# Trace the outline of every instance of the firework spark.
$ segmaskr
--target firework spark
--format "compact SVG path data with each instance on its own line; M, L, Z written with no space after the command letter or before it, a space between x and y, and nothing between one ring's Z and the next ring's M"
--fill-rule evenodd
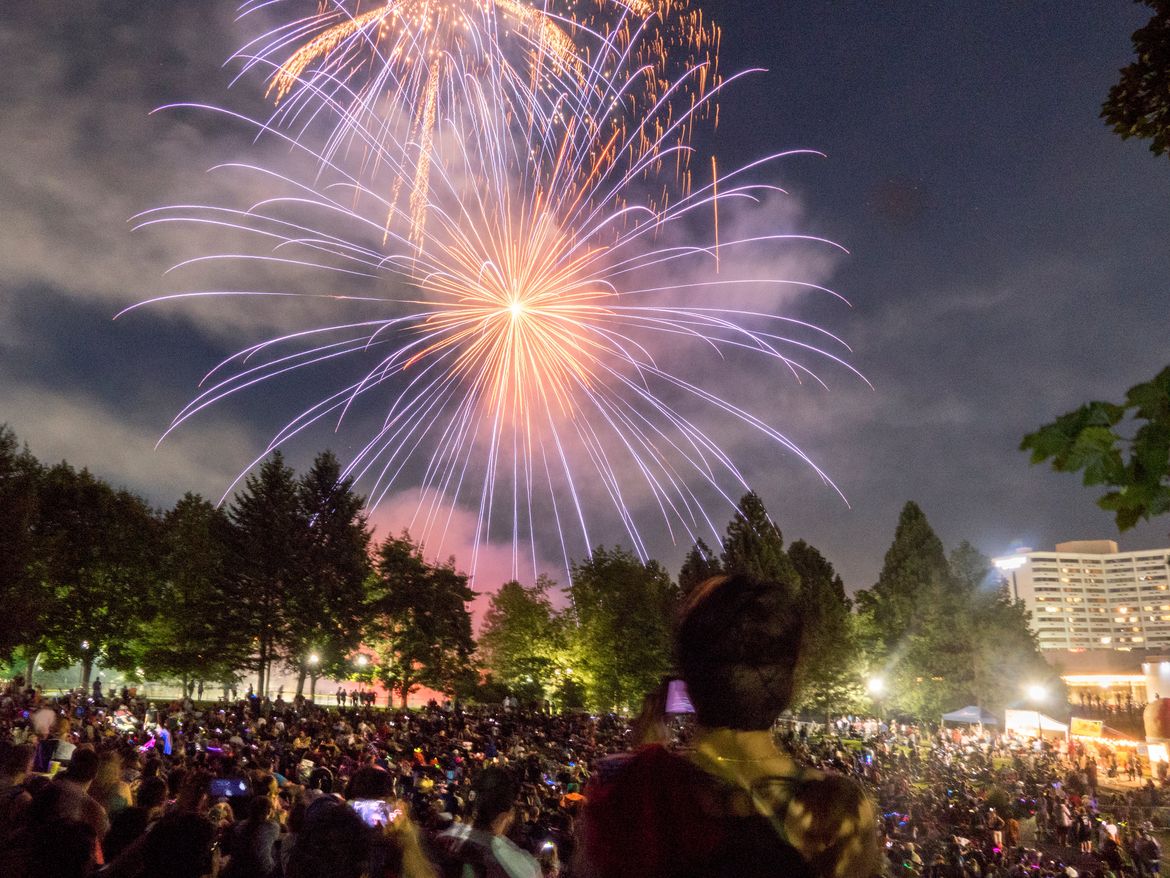
M693 105L717 82L715 52L720 33L689 7L689 0L587 0L579 6L593 13L559 16L522 0L389 0L366 11L351 10L343 0L322 0L316 14L279 27L254 40L240 54L247 70L258 65L271 70L267 93L279 105L272 124L294 126L315 119L322 104L333 104L336 122L323 155L332 158L344 145L358 146L374 174L387 158L393 176L392 205L411 174L410 238L417 246L422 242L438 121L478 111L460 80L493 76L500 80L509 118L478 119L478 124L523 126L525 141L537 130L549 134L564 115L564 97L605 91L612 81L595 64L615 60L632 69L642 68L641 88L624 95L631 103L643 95L653 103L670 87L673 55L683 46L702 74L688 80ZM625 58L594 51L598 45L622 47ZM690 127L677 131L679 138L690 136ZM686 153L680 153L679 175Z
M138 224L204 223L231 230L257 246L239 253L192 258L261 260L276 268L321 269L321 293L307 294L351 311L347 322L313 326L252 345L212 369L202 393L176 417L172 429L219 401L279 378L318 369L352 368L350 379L288 421L263 454L325 420L339 428L376 414L377 424L346 470L371 488L371 504L407 487L420 489L420 532L439 546L457 506L478 507L477 546L503 529L510 532L517 576L522 543L536 547L552 535L566 560L591 548L592 494L607 497L637 552L649 554L636 509L650 505L674 540L718 533L707 509L713 498L731 505L747 482L723 440L728 422L744 424L829 479L790 439L744 404L718 395L709 370L747 355L820 383L806 358L826 359L847 368L844 343L824 330L767 308L778 288L829 290L788 276L743 276L736 256L757 248L794 245L839 247L821 238L784 232L726 234L737 207L750 207L782 190L750 177L794 151L774 155L722 175L713 159L711 184L690 190L673 169L693 152L684 135L735 78L716 84L680 112L676 97L703 89L711 74L703 63L686 69L631 122L624 98L645 88L645 71L626 36L614 29L593 47L590 75L600 81L559 99L555 116L524 139L506 124L516 113L516 94L503 77L458 77L467 113L428 118L439 98L418 104L421 121L454 147L427 151L426 222L416 232L385 221L387 215L413 227L421 201L417 172L408 178L412 201L405 209L344 159L264 121L250 123L310 157L319 172L306 179L240 163L223 170L258 177L274 196L238 207L166 208L145 213ZM299 81L305 99L343 115L373 151L389 152L380 137L338 104L323 84ZM234 295L283 298L307 295L293 290L245 291L197 290L151 300ZM744 294L762 298L757 308L734 305ZM706 227L722 214L723 236ZM379 157L406 166L400 153Z

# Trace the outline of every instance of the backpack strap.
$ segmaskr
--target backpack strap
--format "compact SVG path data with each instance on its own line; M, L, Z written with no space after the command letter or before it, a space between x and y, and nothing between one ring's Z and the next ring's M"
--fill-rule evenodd
M727 786L746 795L757 815L767 820L780 840L789 847L795 847L788 835L785 825L789 807L799 791L812 777L810 770L798 765L795 774L769 776L757 779L753 784L746 785L705 754L696 751L690 754L691 760L709 775L714 777ZM761 788L776 784L785 789L785 796L772 801L762 793Z

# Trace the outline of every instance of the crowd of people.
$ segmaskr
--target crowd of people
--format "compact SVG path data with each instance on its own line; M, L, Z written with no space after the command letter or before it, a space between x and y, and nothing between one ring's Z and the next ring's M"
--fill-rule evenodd
M1104 790L1094 753L949 730L843 722L829 729L777 720L791 700L802 622L767 583L726 576L700 587L690 600L676 635L676 661L696 713L688 719L670 718L665 684L633 723L612 715L564 714L506 706L431 705L417 712L374 707L366 702L327 708L281 697L152 703L128 691L104 697L100 689L49 698L14 679L0 694L0 875L16 878L208 878L547 878L685 878L768 875L867 878L880 874L934 878L1060 878L1159 875L1160 791L1151 779L1142 790ZM1102 753L1105 781L1122 765Z
M0 699L0 827L0 875L47 874L38 864L94 851L93 865L112 875L159 874L145 869L145 839L155 837L156 826L191 829L190 817L202 818L214 830L207 846L232 874L269 878L288 873L306 819L332 804L374 802L348 820L354 838L329 855L331 875L345 873L340 863L371 844L366 828L383 830L367 856L380 864L378 874L429 875L428 867L410 872L411 855L425 859L441 834L470 819L481 778L489 767L507 768L517 781L512 803L518 817L508 833L551 874L558 859L572 856L573 826L591 768L602 756L625 748L627 728L617 718L449 707L397 712L365 706L331 709L252 696L239 701L200 705L188 700L158 705L132 697L95 700L88 692L48 699L16 682L8 685ZM193 856L191 871L178 873L174 862L163 874L208 875ZM343 841L343 834L329 836L329 844ZM334 815L338 834L346 821Z
M977 734L942 728L923 740L916 727L882 726L855 749L843 745L840 736L809 735L793 727L782 733L786 744L803 763L851 775L863 783L880 810L879 832L890 875L979 876L1158 876L1162 849L1158 833L1167 828L1170 813L1163 806L1163 792L1134 750L1066 741L1043 742L981 731ZM1145 773L1144 786L1118 785L1119 778L1141 782Z

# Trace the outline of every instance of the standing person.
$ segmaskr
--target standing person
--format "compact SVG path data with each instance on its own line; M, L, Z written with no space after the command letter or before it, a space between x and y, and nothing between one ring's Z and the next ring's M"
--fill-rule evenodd
M1051 815L1050 801L1049 796L1047 791L1038 798L1036 803L1035 822L1037 838L1046 840L1050 837L1051 823L1050 815Z
M1153 837L1149 824L1142 827L1135 845L1134 856L1136 868L1139 876L1148 876L1148 878L1158 878L1160 871L1161 848L1159 842Z
M1057 838L1057 842L1062 846L1070 844L1070 829L1072 825L1072 815L1067 800L1061 799L1057 804L1055 808L1055 823Z
M201 816L193 814L171 814L159 820L145 838L142 851L143 870L141 874L153 878L213 878L218 874L219 860L219 850L214 844L214 831L210 823Z
M98 756L94 750L88 749L76 749L66 771L56 778L52 784L61 786L62 792L60 803L60 816L85 823L93 830L99 842L103 839L110 827L108 815L100 803L89 795L88 791L97 774L98 768Z
M987 827L990 833L992 845L1001 850L1003 849L1005 823L1002 817L996 812L995 808L990 808L987 818Z
M99 756L96 776L89 790L89 795L96 800L104 807L111 820L122 810L133 804L133 798L130 786L123 778L124 766L121 754L116 751L106 751Z
M0 838L6 836L16 825L22 813L33 798L23 785L31 770L35 748L28 744L11 744L0 742Z
M870 878L880 872L875 813L858 785L843 778L805 769L779 750L770 730L775 720L792 701L803 633L801 611L784 585L743 575L712 578L694 590L685 607L676 633L675 654L698 722L692 754L687 758L655 745L603 762L588 790L581 841L583 874L596 878L680 878L690 876Z

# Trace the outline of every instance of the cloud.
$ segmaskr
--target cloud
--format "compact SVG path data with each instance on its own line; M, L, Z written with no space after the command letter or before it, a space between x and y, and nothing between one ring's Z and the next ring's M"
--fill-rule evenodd
M125 410L108 407L87 396L5 383L0 392L0 411L20 413L19 422L12 424L21 440L27 442L36 457L47 464L64 460L78 468L85 467L116 486L128 488L161 505L169 505L186 491L196 491L216 501L237 473L230 468L235 460L251 460L256 448L256 436L234 423L203 423L182 432L155 449L156 432L147 424L130 417Z
M163 497L192 487L217 497L291 415L358 376L369 359L253 388L236 403L213 408L181 429L158 453L149 448L194 384L191 373L215 364L225 351L287 331L387 316L387 309L352 302L222 298L166 303L133 312L100 332L119 350L83 350L94 362L65 370L44 354L50 347L65 365L79 356L72 346L120 308L155 294L206 289L394 293L386 281L353 280L304 268L267 268L254 262L205 262L163 275L177 261L217 253L269 254L268 242L211 225L158 226L132 234L127 220L141 211L169 203L246 207L294 188L237 168L205 173L219 162L248 161L312 181L316 169L271 137L254 143L249 129L211 113L179 110L149 115L160 104L200 99L260 117L270 111L253 76L227 94L232 69L221 66L254 25L233 22L230 5L203 3L143 7L127 18L109 1L50 18L22 6L0 26L0 48L22 74L0 82L0 100L9 108L0 131L5 227L0 243L4 290L52 288L54 307L91 315L68 336L42 311L5 322L4 354L28 358L42 370L71 371L71 390L43 389L31 366L7 391L7 409L20 414L16 428L43 454L60 455ZM709 530L701 512L663 510L643 467L602 416L591 414L595 435L582 440L571 419L561 425L577 503L585 510L587 537L555 458L550 466L557 509L545 489L536 499L538 570L564 571L563 553L577 559L600 542L644 543L648 555L670 538L683 547ZM827 295L794 285L753 283L761 277L824 285L836 270L839 254L816 242L729 243L763 234L800 234L808 220L799 199L770 194L756 205L726 197L719 205L723 248L718 276L709 257L671 264L629 279L637 287L674 286L669 292L640 294L622 301L796 314L805 299ZM754 413L799 441L824 397L813 381L799 388L781 363L732 349L721 355L698 339L638 331L659 367ZM660 400L713 438L751 481L780 482L807 469L758 431L677 386L657 382ZM701 475L679 458L690 442L631 391L625 394L643 413L656 419L661 435L648 427L646 439L670 456L675 473L656 472L661 493L687 496L693 510L709 508L719 528L742 489L727 471L716 476L721 490L703 486ZM305 441L360 448L364 429L377 423L396 391L392 384L379 391L339 437L323 429L308 433ZM469 567L475 531L475 503L462 495L442 550ZM410 521L411 487L421 481L426 455L420 452L380 511L378 521ZM481 581L498 582L512 575L512 546L486 541L477 561ZM710 242L713 205L661 236L660 246ZM748 327L817 343L816 332L762 318L740 318ZM510 484L501 484L492 536L510 529ZM796 157L763 172L773 183L800 170ZM784 351L822 372L823 358L790 344ZM479 485L487 452L481 443L470 471ZM118 400L109 385L129 388L136 373L141 384ZM552 523L558 516L568 544L563 551ZM169 362L157 352L165 345L175 351ZM678 283L721 283L679 290ZM532 567L530 545L520 552Z
M203 263L168 276L167 269L193 257L238 250L241 235L212 225L164 226L133 233L132 217L167 204L201 204L246 207L273 193L258 177L228 170L208 174L210 166L244 160L287 171L307 163L273 137L254 142L255 129L210 111L174 109L151 115L159 106L186 101L221 103L242 114L264 119L268 112L255 76L228 93L233 68L222 65L243 40L246 29L234 22L230 4L210 2L137 6L128 20L111 1L71 7L67 14L49 16L29 5L13 10L0 27L0 51L15 72L0 83L0 101L5 107L5 123L0 129L0 188L5 230L0 237L0 263L5 266L4 284L52 286L92 303L101 302L109 314L155 295L203 289L322 292L322 280L274 271L254 263ZM326 319L318 303L285 300L259 308L257 299L221 298L212 302L152 307L149 319L184 322L204 335L233 342Z

